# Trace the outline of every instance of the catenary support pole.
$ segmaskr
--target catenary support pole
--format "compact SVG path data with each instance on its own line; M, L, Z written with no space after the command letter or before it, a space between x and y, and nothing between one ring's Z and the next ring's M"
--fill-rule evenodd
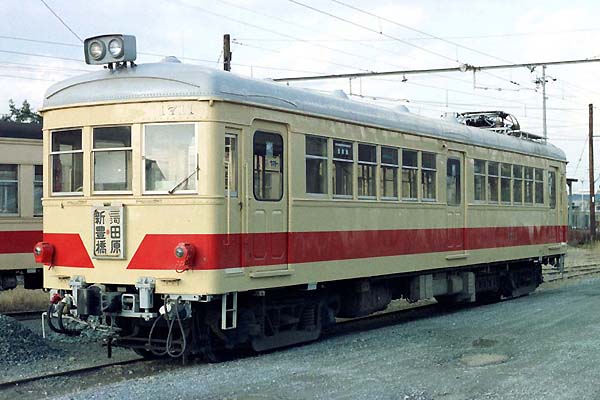
M595 211L595 193L594 170L594 165L593 142L593 104L589 104L589 169L590 207L590 240L594 241L595 239L596 228Z
M223 66L225 71L230 71L231 67L232 53L230 49L230 36L229 34L225 34L223 38Z

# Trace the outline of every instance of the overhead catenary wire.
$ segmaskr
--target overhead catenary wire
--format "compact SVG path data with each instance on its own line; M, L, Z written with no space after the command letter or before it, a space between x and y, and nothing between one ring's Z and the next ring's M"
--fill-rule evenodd
M63 26L64 26L82 43L83 43L83 39L62 19L47 3L45 0L40 0L49 11L61 22Z

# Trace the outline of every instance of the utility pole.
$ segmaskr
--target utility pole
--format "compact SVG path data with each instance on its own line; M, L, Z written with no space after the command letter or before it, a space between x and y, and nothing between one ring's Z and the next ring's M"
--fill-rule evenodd
M547 102L546 93L546 65L542 65L542 82L543 104L543 132L544 142L548 141L547 140L547 128L546 107L546 100Z
M230 71L231 67L232 53L230 49L230 36L229 34L225 34L223 38L223 67L225 71Z
M593 241L595 240L596 227L595 214L595 193L594 170L594 164L593 141L593 104L589 104L589 177L590 199L590 240Z

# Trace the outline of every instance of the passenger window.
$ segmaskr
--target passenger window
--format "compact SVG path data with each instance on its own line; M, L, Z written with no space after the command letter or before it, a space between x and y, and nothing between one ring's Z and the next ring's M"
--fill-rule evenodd
M238 160L237 137L234 135L227 134L225 137L224 164L225 177L225 192L229 191L229 196L236 197L238 190Z
M52 193L75 193L83 191L83 161L82 138L82 131L79 129L52 132L51 149L50 153L52 169Z
M418 155L417 151L403 150L402 153L402 197L405 199L417 199L417 181L418 163L417 159Z
M448 159L447 162L446 196L448 205L452 206L461 205L461 181L460 160L454 159Z
M358 197L376 197L376 171L377 163L376 146L363 144L358 144Z
M131 128L128 126L117 126L113 127L93 128L93 167L94 191L131 191L132 174L131 169L131 159L132 155L131 140Z
M482 160L474 160L474 201L486 201L486 196L486 161Z
M523 200L523 166L513 165L513 204L522 204Z
M18 165L14 164L0 164L0 214L13 215L18 214Z
M34 202L34 216L42 216L43 214L42 202L43 190L43 169L42 165L34 165L34 180L33 184Z
M533 204L533 168L531 167L524 167L524 176L525 174L524 183L524 192L525 198L524 202L527 204Z
M488 184L489 202L498 202L498 193L499 185L498 187L499 171L499 164L496 162L488 162Z
M503 163L501 165L501 180L500 184L501 198L502 203L511 203L511 165Z
M549 200L549 204L550 208L555 209L556 207L556 173L553 171L549 171L548 174L548 182Z
M144 147L145 169L145 191L152 192L167 192L172 193L176 191L196 191L197 177L197 154L195 132L195 124L155 124L145 126Z
M257 200L272 201L277 201L281 199L283 195L283 140L281 136L276 134L257 131L254 136L253 143L253 180L254 196Z
M428 200L436 200L436 155L432 153L428 153L422 152L422 187L423 199Z
M535 197L535 203L538 204L543 204L544 202L543 175L543 170L541 169L536 168L534 171Z
M398 169L399 165L398 160L398 149L393 148L381 147L381 182L382 198L387 199L398 199Z
M352 142L338 141L334 139L333 170L333 181L334 195L340 197L353 197L353 146Z
M306 136L305 149L305 164L306 186L306 193L319 194L323 194L327 193L327 152L327 139L318 137Z

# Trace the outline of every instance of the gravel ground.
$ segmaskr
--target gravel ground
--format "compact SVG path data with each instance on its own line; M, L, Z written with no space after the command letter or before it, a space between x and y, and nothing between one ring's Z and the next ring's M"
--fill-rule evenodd
M533 399L600 399L600 390L593 385L600 375L595 372L600 360L600 279L577 279L547 283L528 297L486 306L458 309L449 313L434 312L410 321L364 331L355 330L314 343L216 365L196 364L183 368L176 362L164 362L127 367L112 367L101 372L77 378L54 378L31 388L17 388L0 391L0 398L33 399L68 393L56 398L75 399L142 398L189 399L350 399L359 398L416 400ZM40 320L24 323L33 333L11 319L0 317L0 365L9 365L0 377L0 383L60 370L109 363L104 349L93 335L85 335L83 339L52 335L45 341L40 338ZM599 259L600 252L588 249L570 249L566 266L590 264ZM113 356L116 361L137 358L132 351L115 348Z
M595 278L541 290L527 297L485 306L459 309L454 312L373 330L336 336L315 343L216 365L201 364L116 383L112 383L60 397L67 399L110 399L133 398L182 399L351 399L357 398L421 400L520 399L600 399L600 388L593 384L599 379L600 347L600 279Z
M53 346L51 342L45 340L40 336L29 329L16 320L8 316L0 315L0 331L4 335L0 343L0 359L4 365L8 365L13 367L60 356L62 352ZM30 351L33 348L35 352Z

